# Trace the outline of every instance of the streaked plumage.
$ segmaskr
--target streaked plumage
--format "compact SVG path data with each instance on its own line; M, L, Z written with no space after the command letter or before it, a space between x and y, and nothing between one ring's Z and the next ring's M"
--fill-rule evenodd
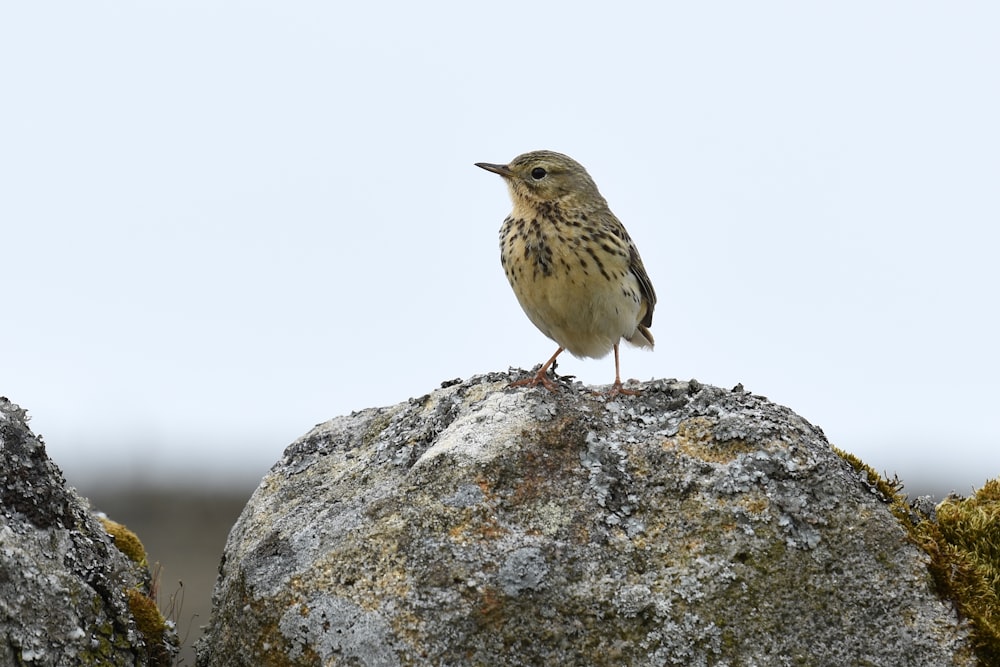
M514 207L500 229L501 262L521 307L535 326L559 345L559 349L534 377L515 384L554 386L544 374L564 348L575 356L599 358L615 351L616 375L612 393L631 393L621 388L617 347L622 338L639 347L653 347L653 335L649 332L656 296L637 250L621 222L612 213L586 170L570 157L550 151L535 151L519 156L506 165L476 163L479 167L501 175L507 183Z

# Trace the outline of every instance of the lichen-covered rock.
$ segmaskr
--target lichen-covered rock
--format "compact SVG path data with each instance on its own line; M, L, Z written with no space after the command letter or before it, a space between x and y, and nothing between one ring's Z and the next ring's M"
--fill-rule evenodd
M932 594L926 559L863 477L832 451L821 431L783 407L737 388L729 391L690 382L656 381L643 384L641 395L606 399L572 384L559 393L505 388L511 376L491 373L392 407L366 410L319 425L291 446L259 486L229 537L216 586L212 622L198 649L198 665L490 665L973 665L966 631L949 606Z
M134 602L149 593L149 571L122 553L82 499L66 486L59 468L47 457L43 443L28 429L24 410L0 397L0 612L0 665L29 665L63 667L74 665L169 665L176 650L176 634L160 625L156 643L144 635L152 626L145 612L137 625Z

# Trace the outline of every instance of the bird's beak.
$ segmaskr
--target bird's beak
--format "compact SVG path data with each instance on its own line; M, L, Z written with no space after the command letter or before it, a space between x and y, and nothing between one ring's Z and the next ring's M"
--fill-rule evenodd
M486 163L475 163L476 166L488 171L492 172L507 178L514 176L513 172L505 165Z

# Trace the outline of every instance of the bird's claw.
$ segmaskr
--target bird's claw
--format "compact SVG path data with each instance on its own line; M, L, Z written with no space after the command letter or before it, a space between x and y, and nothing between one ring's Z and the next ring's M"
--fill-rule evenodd
M620 381L616 381L604 395L610 398L620 395L636 396L641 394L641 390L634 390L626 389Z
M544 386L545 388L554 393L558 391L557 386L550 380L545 372L540 372L533 376L512 382L507 387L522 387L520 386L534 387L540 385Z

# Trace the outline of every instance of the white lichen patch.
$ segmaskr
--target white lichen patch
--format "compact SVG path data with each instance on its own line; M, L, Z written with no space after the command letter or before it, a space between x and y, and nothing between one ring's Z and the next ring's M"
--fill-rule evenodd
M535 423L530 406L523 397L513 392L495 391L475 403L440 433L432 446L428 448L417 462L418 466L427 464L437 457L445 454L473 462L483 462L502 455L510 448L515 446L521 433Z

